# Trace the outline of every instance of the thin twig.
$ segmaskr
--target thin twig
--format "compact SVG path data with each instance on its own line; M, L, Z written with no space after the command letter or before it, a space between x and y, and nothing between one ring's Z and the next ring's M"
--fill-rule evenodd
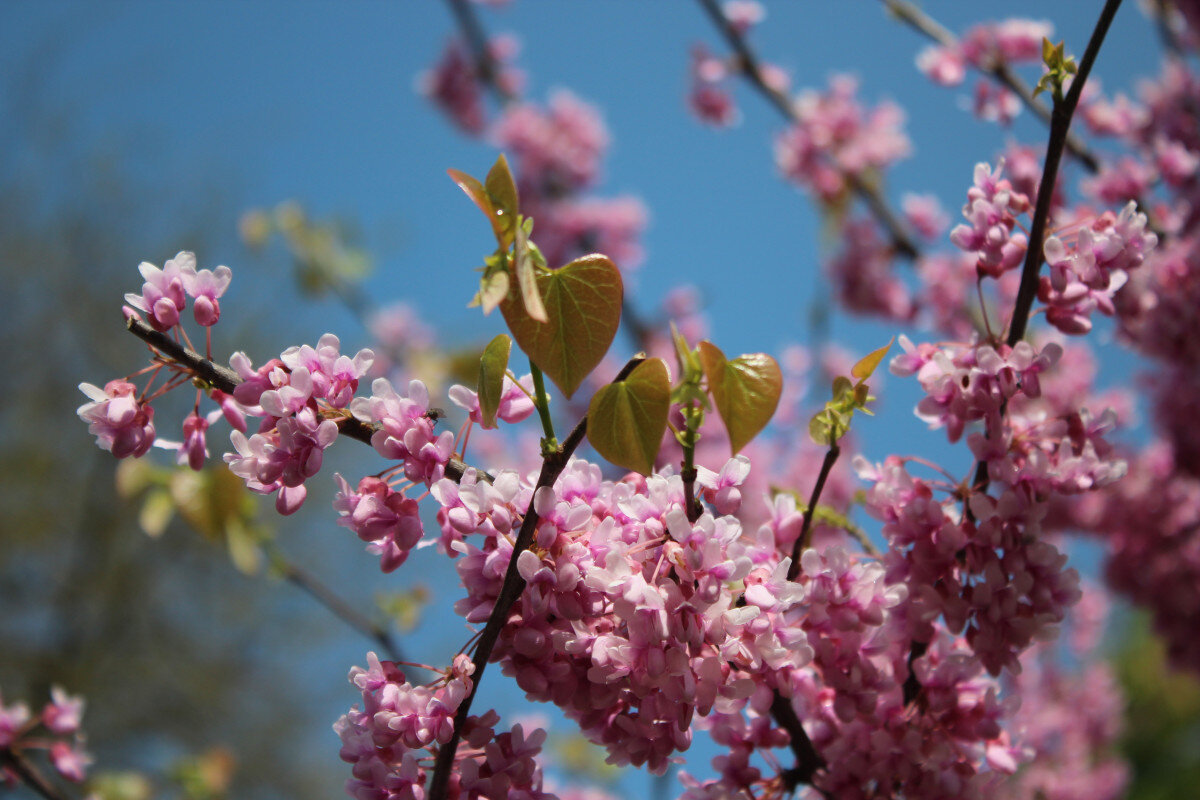
M69 795L63 792L55 786L25 757L23 753L11 746L0 747L0 767L7 767L39 795L46 800L68 800Z
M959 44L958 38L928 14L908 0L881 0L896 17L934 42L948 48L957 48ZM1017 76L1005 62L997 59L975 67L982 73L989 76L1016 94L1027 108L1046 124L1051 122L1051 110L1034 96L1029 86ZM1067 150L1075 157L1093 174L1099 171L1100 161L1079 138L1069 134L1066 141Z
M476 75L481 82L496 95L501 105L508 105L519 98L499 81L499 67L488 46L486 35L476 16L468 0L447 0L469 49L474 62Z
M697 0L737 57L741 73L766 100L790 122L796 123L800 121L795 107L786 95L769 85L764 76L761 62L742 34L732 25L715 0ZM865 202L878 221L888 231L895 254L914 261L921 254L914 238L900 219L890 207L877 187L852 174L844 173L844 177L852 191Z
M432 800L444 800L461 733L468 718L472 703L495 644L526 584L518 569L519 556L531 545L540 518L535 508L538 493L541 488L552 488L586 433L588 417L585 413L558 450L544 458L541 470L513 548L502 586L485 627L479 636L473 658L472 688L470 692L457 709L452 738L439 748L433 776L430 782L428 796ZM639 354L626 363L613 382L624 380L645 358L644 354Z
M825 456L808 504L803 515L803 522L801 531L793 547L791 555L792 562L789 568L787 579L793 582L799 574L801 557L804 550L808 548L810 544L812 524L818 502L832 468L840 454L840 447L837 442L833 440Z
M1065 99L1060 103L1056 101L1052 111L1049 139L1025 261L1022 272L1021 281L1007 340L1011 348L1023 338L1037 287L1038 277L1043 260L1043 245L1050 212L1051 200L1059 166L1066 143L1072 118L1088 76L1112 21L1121 4L1121 0L1107 0L1091 36Z
M269 551L271 562L283 578L310 596L327 609L335 616L366 637L375 641L391 661L402 662L407 660L387 629L370 619L333 591L312 573L291 561L280 549L272 547Z

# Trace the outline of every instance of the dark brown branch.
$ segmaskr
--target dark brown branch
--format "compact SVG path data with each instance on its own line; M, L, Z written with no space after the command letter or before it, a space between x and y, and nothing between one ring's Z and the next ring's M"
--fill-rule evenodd
M1013 346L1023 338L1037 288L1038 278L1043 260L1043 248L1050 212L1051 200L1059 166L1066 143L1072 118L1088 76L1112 21L1122 0L1107 0L1079 64L1077 72L1063 101L1054 103L1046 155L1020 285L1007 340L1009 347Z
M825 766L823 758L819 755L803 727L789 699L776 692L772 700L771 713L776 722L789 733L790 739L789 745L796 758L796 764L781 774L790 794L798 785L811 785L816 772Z
M819 474L803 516L802 530L793 546L791 556L792 562L789 568L787 579L794 582L800 571L800 562L803 551L809 547L811 536L811 529L816 508L831 470L840 454L840 446L834 440L825 456Z
M790 99L783 93L769 85L764 76L761 62L742 34L732 25L715 0L697 0L736 55L741 73L766 100L790 122L800 122L797 113ZM864 201L880 223L888 231L895 253L913 261L919 256L920 250L915 240L904 224L889 206L877 187L853 175L843 175L853 192Z
M1065 148L1071 120L1089 73L1122 0L1107 0L1094 29L1068 93L1060 103L1056 101L1053 108L1045 161L1019 289L1006 343L1012 347L1023 339L1037 288L1038 278L1043 260L1043 247L1050 211L1051 199L1059 165ZM909 660L909 674L903 687L905 703L910 703L918 697L921 687L912 670L912 661L924 654L928 644L913 642ZM987 461L980 460L976 465L971 492L987 492L989 483ZM970 517L969 503L965 514Z
M587 416L585 413L558 450L545 458L519 532L515 541L502 586L485 627L479 637L473 657L472 689L457 710L451 739L439 749L428 797L432 800L444 800L462 730L469 716L470 708L495 644L526 584L518 569L519 556L531 545L540 518L535 509L538 490L553 487L575 450L582 442L587 429ZM630 360L612 382L623 381L646 356L640 354Z
M56 787L31 763L26 759L23 753L11 746L0 747L0 767L5 767L9 769L39 795L46 800L68 800L69 795L63 792Z

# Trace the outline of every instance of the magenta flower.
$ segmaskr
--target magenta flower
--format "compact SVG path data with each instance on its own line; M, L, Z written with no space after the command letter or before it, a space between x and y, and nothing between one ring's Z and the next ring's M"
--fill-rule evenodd
M81 383L78 388L93 401L78 407L77 413L89 426L89 433L96 436L96 443L100 448L110 451L116 458L140 457L146 453L154 442L153 408L147 404L139 403L135 397L136 387L131 383L119 379L108 382L103 390L89 383Z
M225 266L218 266L215 271L206 269L196 271L194 261L182 268L183 284L186 294L194 299L193 312L196 323L207 328L217 323L220 316L219 298L223 295L230 283L232 275L230 269Z
M145 280L141 294L129 293L125 295L126 302L134 308L147 314L150 323L156 330L165 331L180 323L180 314L186 306L184 276L186 271L195 269L195 255L189 252L180 252L175 258L167 261L161 269L148 262L142 262L138 268Z

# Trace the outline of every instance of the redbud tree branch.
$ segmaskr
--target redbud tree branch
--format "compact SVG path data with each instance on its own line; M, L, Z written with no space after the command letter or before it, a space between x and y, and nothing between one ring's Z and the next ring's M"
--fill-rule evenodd
M51 783L24 755L20 750L10 746L0 747L0 767L8 768L45 800L68 800L69 795L63 792Z
M1121 4L1121 0L1107 0L1090 38L1066 97L1054 103L1051 114L1050 129L1046 152L1020 285L1006 342L1011 348L1024 338L1044 257L1043 246L1050 214L1051 200L1059 166L1066 146L1071 120L1084 86L1112 21ZM903 687L905 703L911 703L920 694L920 685L912 670L912 662L926 651L927 643L914 642L909 659L910 673ZM976 463L972 492L988 492L989 480L987 461L981 460Z
M518 569L519 556L531 546L540 519L535 507L539 490L552 487L566 466L575 449L580 445L587 430L586 413L576 425L559 449L544 458L541 470L516 540L500 592L484 629L479 637L473 657L472 689L456 712L451 740L439 749L428 795L431 800L444 800L459 741L474 698L495 644L526 584ZM623 380L646 358L642 353L628 361L614 379L614 384Z
M408 661L389 631L383 626L373 621L344 599L335 593L311 572L293 562L278 548L272 547L267 551L272 564L284 579L310 596L341 621L376 643L392 662L403 662Z
M761 62L742 34L732 25L715 0L697 0L737 57L741 73L764 98L790 122L799 123L799 117L790 99L783 93L769 85L764 76ZM878 187L852 174L842 174L854 193L864 201L879 223L888 231L895 254L914 261L921 253L914 238L883 196Z
M793 582L800 573L800 563L802 552L810 546L812 524L818 502L832 468L840 455L840 446L834 439L826 453L816 482L812 491L808 505L805 510L803 516L802 528L794 545L791 555L792 562L789 568L787 579Z
M1009 346L1013 346L1023 338L1038 283L1038 277L1043 261L1043 248L1050 212L1051 200L1060 162L1068 140L1071 121L1088 76L1113 19L1121 4L1121 0L1107 0L1094 29L1067 94L1062 102L1055 101L1051 114L1049 140L1029 240L1029 245L1023 267L1021 281L1007 340Z
M907 0L881 0L887 8L897 18L936 43L948 48L956 48L959 44L958 38L924 11ZM1036 98L1029 86L1020 79L1003 60L995 59L978 67L979 71L989 76L1018 96L1025 107L1046 124L1051 124L1051 110ZM1092 173L1098 172L1100 165L1099 160L1078 137L1068 133L1065 143L1067 150L1075 157Z

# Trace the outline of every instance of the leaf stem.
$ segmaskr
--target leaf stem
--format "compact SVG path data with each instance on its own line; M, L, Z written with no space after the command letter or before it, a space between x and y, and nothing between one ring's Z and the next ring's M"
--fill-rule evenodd
M544 377L541 371L530 358L530 367L534 388L534 402L540 418L544 434L543 453L556 450L558 446L549 409L549 397L545 387Z

